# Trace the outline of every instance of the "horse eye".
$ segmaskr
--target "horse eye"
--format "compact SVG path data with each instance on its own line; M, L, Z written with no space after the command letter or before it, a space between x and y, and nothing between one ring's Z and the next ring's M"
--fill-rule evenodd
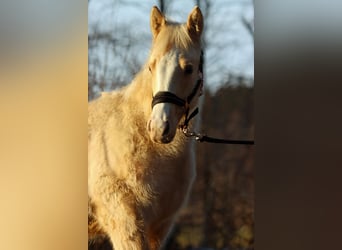
M186 65L184 70L185 74L192 74L193 72L193 66L191 65Z

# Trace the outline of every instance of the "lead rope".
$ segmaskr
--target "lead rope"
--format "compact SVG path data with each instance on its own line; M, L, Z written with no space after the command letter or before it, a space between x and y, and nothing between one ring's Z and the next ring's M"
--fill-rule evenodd
M213 143L230 144L249 145L254 145L254 141L252 140L231 140L216 138L207 136L204 134L194 132L190 132L187 128L183 128L182 130L183 134L187 137L195 137L196 141L203 142Z
M189 121L195 116L197 115L199 111L197 107L190 115L189 117L186 113L186 115L184 123L180 127L181 130L186 137L195 137L196 141L203 142L213 143L230 144L250 145L254 145L254 141L252 140L230 140L217 138L211 137L201 133L197 133L192 131L189 131L188 126Z

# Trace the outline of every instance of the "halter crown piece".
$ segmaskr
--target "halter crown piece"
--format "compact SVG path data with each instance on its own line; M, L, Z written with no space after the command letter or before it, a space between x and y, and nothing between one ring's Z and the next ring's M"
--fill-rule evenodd
M197 81L195 86L192 91L185 100L179 97L171 92L167 91L161 91L157 92L155 96L153 96L152 103L152 109L156 104L161 103L171 103L181 107L185 108L185 118L184 123L179 127L184 130L187 129L188 124L191 119L198 114L198 108L196 108L189 116L189 113L190 107L189 107L192 100L194 98L198 91L200 91L199 95L202 95L203 81L203 51L201 51L199 67L199 71L198 74L199 78Z

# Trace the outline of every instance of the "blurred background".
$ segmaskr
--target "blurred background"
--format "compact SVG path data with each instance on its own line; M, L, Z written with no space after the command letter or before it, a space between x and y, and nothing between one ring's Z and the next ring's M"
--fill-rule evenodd
M200 7L204 16L205 28L203 36L205 91L202 113L202 130L210 136L231 139L254 139L254 9L252 0L224 0L211 1L207 0L171 1L160 0L156 1L120 0L88 0L88 100L92 100L102 91L110 91L129 83L148 57L151 41L149 22L150 10L155 4L173 21L185 22L189 13L196 4ZM197 177L187 206L182 212L166 246L166 250L201 249L254 249L254 146L210 144L198 144L197 165ZM90 249L111 249L109 243L105 241L88 244Z

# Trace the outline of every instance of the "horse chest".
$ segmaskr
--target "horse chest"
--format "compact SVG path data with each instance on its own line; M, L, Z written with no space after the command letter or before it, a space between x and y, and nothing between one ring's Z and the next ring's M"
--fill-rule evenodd
M195 177L195 168L193 162L188 159L187 160L183 159L174 160L159 162L158 167L153 171L153 175L146 179L146 183L145 184L152 188L153 196L150 206L142 208L146 217L151 218L151 221L159 220L163 220L166 218L172 218L183 206L188 198L191 187Z
M195 177L195 165L188 153L186 155L173 159L164 160L156 161L153 165L153 169L152 176L148 177L148 182L152 183L153 190L157 195L157 199L163 199L171 201L175 200L179 202L186 196L190 188Z

